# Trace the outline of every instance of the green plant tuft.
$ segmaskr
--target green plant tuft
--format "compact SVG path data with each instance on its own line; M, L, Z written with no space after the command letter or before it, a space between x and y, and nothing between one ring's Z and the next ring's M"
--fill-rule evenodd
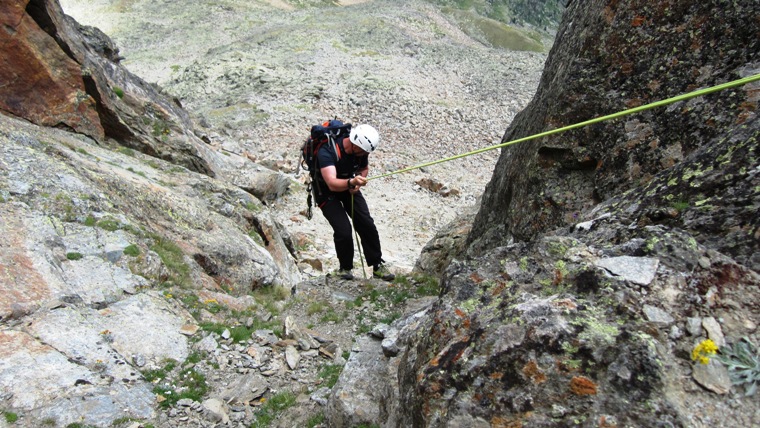
M120 147L117 151L117 152L127 156L133 157L135 156L135 152L133 149L126 147Z
M344 366L335 364L327 364L322 367L317 376L324 381L324 385L328 387L328 388L332 388L337 382L341 373L342 373Z
M124 91L122 88L115 86L112 89L115 94L116 94L118 98L122 99L124 95Z
M136 257L140 254L140 250L138 246L134 244L132 244L123 249L123 253L126 255L133 256L131 257Z
M252 428L260 428L269 427L272 422L276 420L277 416L295 404L296 400L296 396L292 392L286 391L273 395L255 414L255 420L251 427Z
M115 231L121 228L121 225L119 221L112 218L106 218L97 222L96 226L102 229L109 231Z
M683 201L676 201L671 203L671 207L675 209L680 212L685 210L689 208L690 206L689 202Z
M12 412L5 411L4 410L3 415L6 421L7 422L11 424L15 423L18 419L18 415L17 414Z
M757 346L746 337L745 337L731 346L727 346L720 350L720 354L715 358L727 367L733 385L743 386L745 390L745 396L753 396L757 390L758 384L760 381L760 354Z
M307 428L313 428L317 426L321 426L325 421L326 420L325 416L323 412L319 412L319 413L313 416L307 420Z
M161 237L157 237L154 244L149 248L158 254L164 264L172 273L171 281L176 284L182 286L190 285L190 268L184 260L184 254L179 246L171 240Z
M77 252L70 252L66 254L66 258L73 261L82 259L83 257L83 255L81 253Z

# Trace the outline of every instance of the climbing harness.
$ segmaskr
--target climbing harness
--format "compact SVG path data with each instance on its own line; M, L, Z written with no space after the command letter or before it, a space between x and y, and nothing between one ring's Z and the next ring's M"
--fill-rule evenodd
M454 156L424 163L406 168L367 178L367 180L372 180L402 173L462 158L492 150L505 147L526 141L559 133L614 119L643 111L708 94L735 87L760 80L760 73L747 77L711 87L705 88L663 100L593 119L560 128L540 133L480 149Z

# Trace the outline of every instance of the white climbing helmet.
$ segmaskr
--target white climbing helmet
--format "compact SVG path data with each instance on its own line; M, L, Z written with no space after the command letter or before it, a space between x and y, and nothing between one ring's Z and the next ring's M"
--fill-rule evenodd
M378 148L380 143L380 136L376 129L369 125L365 124L360 125L351 129L349 138L352 143L368 153L372 152Z

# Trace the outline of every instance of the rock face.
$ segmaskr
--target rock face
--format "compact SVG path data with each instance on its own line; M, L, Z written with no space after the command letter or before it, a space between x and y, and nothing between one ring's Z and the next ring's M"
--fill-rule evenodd
M160 89L136 76L120 65L119 50L108 37L96 28L81 25L62 11L59 2L50 0L13 0L2 4L2 18L6 31L0 33L0 48L3 64L0 75L4 83L0 88L0 111L28 120L38 125L64 128L89 136L101 144L115 143L182 166L196 172L224 179L239 186L262 200L278 197L287 190L290 182L282 175L252 163L242 156L235 156L236 160L223 159L196 135L188 114L175 99L162 93Z
M53 35L45 32L54 29L45 2L14 1L4 2L0 9L4 29L0 51L2 62L0 69L0 78L4 83L0 88L0 110L27 119L40 125L65 127L86 133L96 138L103 138L105 133L98 116L96 102L86 91L82 67L58 45Z
M431 243L417 268L435 273L435 253L446 262L442 295L415 329L401 333L399 357L377 356L396 369L388 382L398 389L372 384L378 402L397 401L396 407L384 405L384 426L703 426L718 422L745 427L760 423L756 411L742 412L721 394L727 394L725 368L711 359L710 370L693 366L691 351L700 340L725 337L728 345L747 335L757 342L759 266L757 201L760 196L757 107L760 84L755 83L629 117L515 145L503 151L464 245L449 238L462 224L458 222ZM760 21L751 17L757 5L752 1L663 2L593 1L569 3L535 98L504 134L504 142L706 87L760 73ZM723 319L715 334L704 327L711 320ZM354 372L353 385L363 382Z
M3 18L6 30L1 34L3 54L3 80L10 83L0 88L0 109L6 112L44 126L55 126L73 130L102 142L107 138L154 156L174 161L198 172L213 175L213 169L203 150L203 143L191 134L192 127L186 113L167 97L159 94L155 88L133 75L119 65L118 50L104 34L95 28L81 26L63 13L57 1L43 0L13 0L4 4Z
M699 242L734 256L758 270L758 221L753 204L744 203L757 197L756 154L758 85L754 84L513 146L502 154L469 240L489 248L513 237L522 241L546 230L575 223L599 203L617 197L613 207L638 224L662 224L689 230ZM504 142L758 73L758 23L746 14L754 5L745 1L724 10L721 1L702 2L698 5L675 1L654 5L643 2L596 2L571 3L547 64L538 94L505 134Z

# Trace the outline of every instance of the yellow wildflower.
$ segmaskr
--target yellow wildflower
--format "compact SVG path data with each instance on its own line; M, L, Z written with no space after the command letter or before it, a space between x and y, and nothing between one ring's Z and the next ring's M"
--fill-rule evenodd
M706 339L695 346L692 352L692 360L697 361L702 364L708 364L710 356L715 355L718 350L718 346L710 339Z

